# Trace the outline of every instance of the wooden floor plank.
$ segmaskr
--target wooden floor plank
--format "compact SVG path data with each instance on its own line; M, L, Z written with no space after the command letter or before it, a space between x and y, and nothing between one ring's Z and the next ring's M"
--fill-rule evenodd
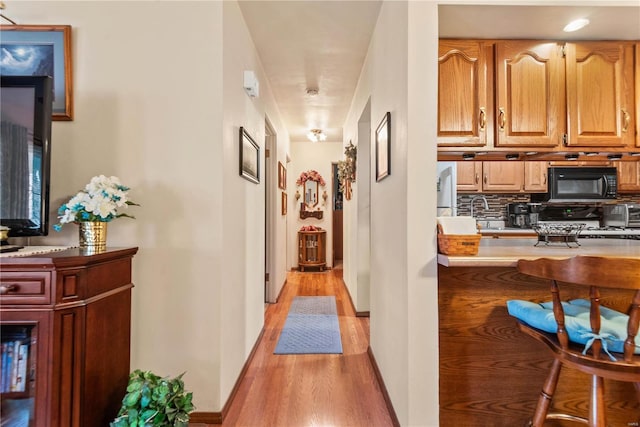
M383 427L394 426L386 406L382 392L376 380L367 352L369 341L369 319L365 317L356 317L343 281L341 268L323 272L290 272L278 303L266 306L264 332L234 400L223 422L222 426L271 427L275 426L290 427L321 426ZM273 353L294 296L328 296L335 295L343 346L343 354L307 355L274 355ZM192 424L193 427L210 426L203 424Z

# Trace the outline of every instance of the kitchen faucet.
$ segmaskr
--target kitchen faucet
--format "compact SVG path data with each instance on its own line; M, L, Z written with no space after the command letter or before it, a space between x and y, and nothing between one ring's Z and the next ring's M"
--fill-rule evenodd
M489 209L488 203L486 197L482 195L472 197L470 203L470 213L471 217L474 217L474 204L475 200L479 199L483 201L484 209L487 210Z

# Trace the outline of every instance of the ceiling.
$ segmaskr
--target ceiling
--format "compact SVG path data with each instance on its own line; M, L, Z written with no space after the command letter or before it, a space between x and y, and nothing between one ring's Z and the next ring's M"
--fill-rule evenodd
M300 1L240 0L239 4L260 58L291 141L307 141L306 135L312 127L322 129L328 136L327 141L343 141L342 130L366 55L382 2L377 0L337 1L306 0ZM640 2L635 6L523 6L439 5L439 37L456 38L526 38L568 40L602 40L611 39L640 40ZM575 33L565 33L561 30L568 21L585 16L591 21L590 25ZM314 96L307 94L307 89L317 89L318 93Z

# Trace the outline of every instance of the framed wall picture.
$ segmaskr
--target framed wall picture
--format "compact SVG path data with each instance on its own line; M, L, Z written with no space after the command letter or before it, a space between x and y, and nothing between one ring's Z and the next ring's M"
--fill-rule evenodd
M53 79L54 92L52 120L68 121L73 120L72 60L71 53L71 26L67 25L0 25L0 75L50 75Z
M286 215L287 213L287 193L283 191L281 194L281 213L282 215Z
M260 177L260 148L258 145L244 128L240 126L239 135L239 157L240 175L251 182L258 183L260 182L259 175Z
M375 137L376 159L376 181L378 182L390 175L390 167L391 163L390 159L391 127L391 120L390 112L387 112L376 130Z
M286 190L286 169L282 163L278 161L278 188L283 189L281 190Z

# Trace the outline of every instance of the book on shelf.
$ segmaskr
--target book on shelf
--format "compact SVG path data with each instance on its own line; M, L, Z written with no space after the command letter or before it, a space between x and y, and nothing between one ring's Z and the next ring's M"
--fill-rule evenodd
M23 339L1 342L1 347L2 353L0 357L2 365L0 372L0 392L4 393L9 392L22 392L26 391L29 353L29 343L25 343Z

